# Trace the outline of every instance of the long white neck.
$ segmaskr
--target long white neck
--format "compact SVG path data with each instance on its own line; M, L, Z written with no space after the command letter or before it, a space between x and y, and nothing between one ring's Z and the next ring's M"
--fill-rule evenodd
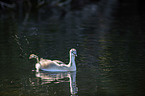
M69 67L71 67L76 70L75 57L75 56L70 54L70 60L68 66Z
M36 57L37 63L40 63L39 59L40 58Z

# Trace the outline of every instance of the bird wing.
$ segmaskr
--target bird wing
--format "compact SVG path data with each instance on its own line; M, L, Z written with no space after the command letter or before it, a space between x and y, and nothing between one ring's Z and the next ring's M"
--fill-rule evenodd
M66 64L64 62L57 60L52 60L40 58L40 63L51 61L53 61L59 64Z
M55 60L51 61L53 60L43 59L44 58L40 59L41 70L42 69L57 69L55 68L59 69L61 67L66 67L66 63L65 65L64 62L57 60Z
M42 69L53 68L59 66L59 64L57 64L57 63L50 60L42 60L44 61L40 61L41 67Z
M57 60L52 60L55 62L59 64L66 64L64 62Z

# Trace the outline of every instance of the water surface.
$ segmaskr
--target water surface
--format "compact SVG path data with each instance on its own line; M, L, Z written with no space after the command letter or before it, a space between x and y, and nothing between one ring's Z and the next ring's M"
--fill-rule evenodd
M130 9L124 11L124 9L119 7L118 3L114 3L115 6L112 7L112 2L107 5L105 10L101 7L104 3L103 2L98 5L88 5L83 9L76 11L68 12L64 18L54 17L50 17L40 21L40 20L37 21L38 18L30 18L26 25L19 23L12 19L0 19L0 58L1 58L0 62L1 66L0 68L1 72L0 77L0 95L3 96L67 96L76 94L76 96L133 96L143 96L145 87L144 86L145 67L144 63L145 55L145 39L144 28L144 24L140 22L141 16L135 11L130 11ZM65 62L69 62L69 51L72 47L77 49L78 57L76 57L77 70L76 73L50 73L44 72L36 73L34 67L37 60L29 60L29 55L33 53L38 55L39 57L51 59L57 59L61 60ZM127 12L131 12L128 15ZM70 83L72 79L73 83Z

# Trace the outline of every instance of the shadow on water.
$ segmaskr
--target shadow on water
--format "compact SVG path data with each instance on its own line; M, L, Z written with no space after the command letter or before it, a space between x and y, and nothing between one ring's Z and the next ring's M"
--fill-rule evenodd
M48 96L64 96L68 96L72 93L82 96L94 96L98 95L105 96L144 96L144 85L145 67L144 63L145 55L145 43L144 24L141 18L136 9L135 3L120 4L114 0L101 0L96 4L89 4L80 10L72 11L68 11L64 17L60 19L59 17L50 15L49 18L43 18L37 17L29 18L25 25L17 23L15 19L8 19L0 20L0 59L1 57L0 64L1 64L0 71L0 95L5 96ZM51 73L43 72L37 73L33 72L34 68L36 62L28 59L29 55L33 53L37 54L40 57L50 59L56 59L61 60L65 62L69 62L69 57L68 53L71 48L76 48L78 53L78 57L76 59L77 68L77 72L59 73ZM130 4L134 5L134 10L132 11L131 7L126 7Z

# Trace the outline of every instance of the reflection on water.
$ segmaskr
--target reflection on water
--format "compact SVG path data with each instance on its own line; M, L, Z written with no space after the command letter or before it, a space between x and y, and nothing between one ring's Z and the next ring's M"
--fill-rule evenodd
M70 84L70 92L73 96L73 94L77 94L78 90L76 83L76 72L37 72L36 75L36 77L42 78L40 79L41 83L38 81L35 83L35 82L32 81L31 83L36 85L36 83L39 85L40 83L40 85L52 83L52 82L55 83L69 82ZM69 78L69 80L66 80L66 78Z

